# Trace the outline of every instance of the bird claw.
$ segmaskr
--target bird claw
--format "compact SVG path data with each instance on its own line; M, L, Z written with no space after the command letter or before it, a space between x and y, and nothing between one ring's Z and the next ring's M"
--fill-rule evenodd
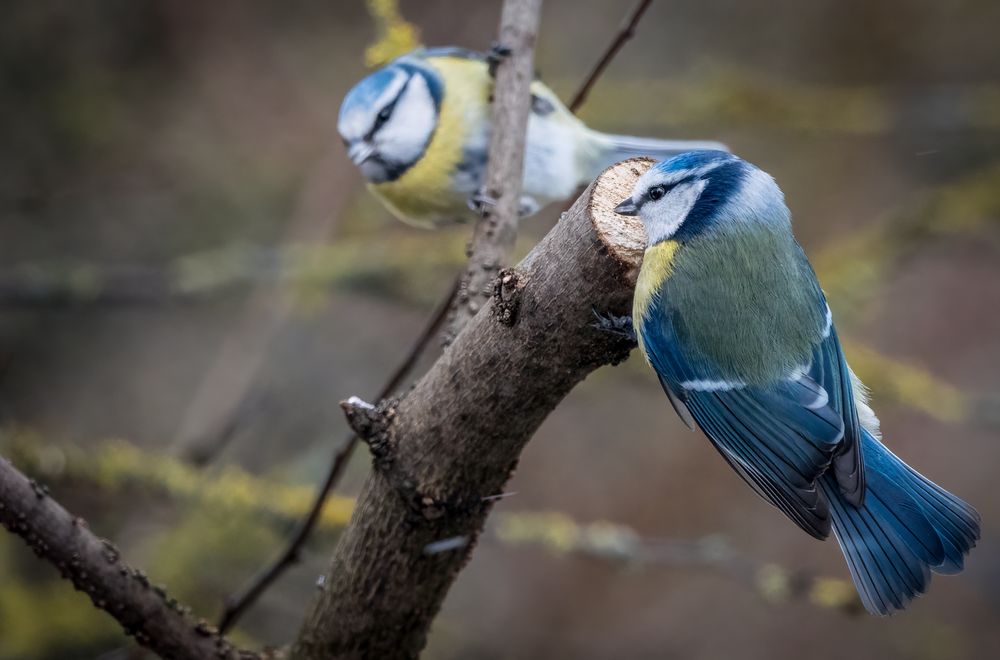
M499 42L493 42L486 56L490 78L495 78L497 68L502 61L510 56L513 52L511 48Z
M539 211L541 207L537 201L533 198L528 196L522 196L519 201L518 213L520 218L525 218L535 214Z
M487 193L485 189L481 189L470 196L467 201L467 207L481 217L486 217L498 203L498 199ZM519 199L518 212L519 218L524 218L536 214L540 209L540 205L533 197L524 196Z
M491 209L497 205L498 199L486 193L485 189L480 189L469 197L467 201L467 207L481 217L485 217L489 213Z
M591 309L596 321L590 325L597 329L626 339L633 344L637 344L637 337L632 317L628 315L618 316L611 314L604 315L600 313L595 309Z

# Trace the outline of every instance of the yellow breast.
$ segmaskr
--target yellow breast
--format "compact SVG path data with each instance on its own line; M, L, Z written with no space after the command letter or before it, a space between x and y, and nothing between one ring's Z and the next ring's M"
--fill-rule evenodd
M468 193L452 190L452 176L463 155L464 147L474 131L480 129L488 119L490 91L492 84L486 64L481 61L450 57L434 57L427 60L444 78L444 91L436 129L422 157L399 178L393 181L369 186L373 193L380 197L400 219L421 226L434 226L469 214L466 205Z
M669 240L654 244L646 249L636 284L633 302L633 323L636 329L640 348L645 356L646 352L639 329L663 283L669 278L673 271L674 260L680 245L677 241Z

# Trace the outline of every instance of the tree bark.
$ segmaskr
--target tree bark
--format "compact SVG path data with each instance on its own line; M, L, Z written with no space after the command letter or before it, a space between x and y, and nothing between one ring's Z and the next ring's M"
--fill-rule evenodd
M292 651L293 658L415 659L425 644L427 631L453 581L468 559L491 507L491 496L501 493L531 435L573 386L598 367L623 361L633 346L632 339L595 327L595 314L630 315L633 288L646 240L640 222L614 214L612 208L631 193L632 185L653 161L636 159L617 164L602 174L517 267L500 271L490 301L467 325L437 362L406 397L370 405L353 398L342 404L354 429L369 444L375 466L362 491L353 517L340 539L329 570Z
M516 239L519 219L526 134L531 105L530 86L534 77L534 49L540 18L541 0L506 0L503 5L499 41L492 56L500 58L495 66L489 158L480 194L492 201L484 204L483 215L476 224L472 241L469 261L454 309L451 334L456 335L489 299L489 288L499 269L508 264Z
M235 648L204 620L194 621L177 601L169 597L161 586L152 585L144 573L127 565L114 545L92 533L82 518L74 517L48 495L47 489L20 473L11 463L0 457L0 523L27 543L37 555L55 565L65 578L70 579L76 589L88 594L95 606L110 613L137 642L167 659L212 660L262 657L254 653Z

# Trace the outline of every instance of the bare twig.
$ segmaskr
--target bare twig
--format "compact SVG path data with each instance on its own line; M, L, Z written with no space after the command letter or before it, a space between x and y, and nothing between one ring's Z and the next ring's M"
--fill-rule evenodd
M299 561L302 548L316 526L326 500L340 478L359 439L354 433L347 436L335 453L328 472L309 511L300 523L282 553L247 584L242 590L226 599L218 628L223 632L228 631L240 617L285 570ZM421 333L403 360L377 395L378 400L388 397L400 387L443 324L458 289L460 280L456 278L448 292L435 309Z
M501 54L495 72L489 157L480 195L483 199L482 216L476 225L472 240L469 262L453 313L450 333L453 337L488 300L492 283L500 268L508 264L516 239L521 199L524 148L531 105L530 86L534 76L534 49L540 17L541 0L505 0L502 10L499 41L493 52Z
M651 4L653 0L639 0L637 5L623 22L621 28L587 78L572 99L569 105L570 111L576 113L583 104L597 80L624 45L634 36L636 27Z
M133 636L137 643L154 651L165 658L199 659L240 658L257 658L257 654L235 648L213 627L203 621L195 621L187 614L187 609L168 596L162 587L151 585L145 574L122 561L119 550L110 542L100 538L90 531L85 521L69 513L49 495L46 488L24 476L7 460L0 458L0 522L11 532L21 537L37 555L55 565L64 577L72 582L76 589L87 594L98 608L105 610L121 624L126 634Z

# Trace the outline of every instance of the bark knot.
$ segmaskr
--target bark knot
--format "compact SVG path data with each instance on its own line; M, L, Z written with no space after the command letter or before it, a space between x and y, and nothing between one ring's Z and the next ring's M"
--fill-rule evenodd
M492 314L500 323L506 326L514 326L517 322L517 315L519 310L523 285L518 271L513 268L503 268L494 281Z
M394 463L392 434L390 432L391 421L395 414L398 399L387 399L375 404L368 403L355 395L340 403L349 425L362 441L367 444L372 455L374 467L379 471L388 472Z

